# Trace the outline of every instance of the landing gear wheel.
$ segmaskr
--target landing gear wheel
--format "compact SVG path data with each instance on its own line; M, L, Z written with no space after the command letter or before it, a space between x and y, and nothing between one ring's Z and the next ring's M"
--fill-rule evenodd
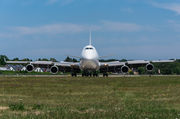
M104 73L103 76L104 77L108 77L108 73Z

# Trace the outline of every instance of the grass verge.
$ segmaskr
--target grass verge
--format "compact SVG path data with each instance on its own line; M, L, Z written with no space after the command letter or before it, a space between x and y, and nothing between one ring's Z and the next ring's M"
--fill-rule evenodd
M154 118L171 118L180 118L179 112L180 108L180 82L179 77L174 76L172 77L151 77L142 76L138 77L105 77L107 78L99 77L59 77L48 78L42 77L25 77L27 78L19 77L0 77L0 118L68 118L130 118L128 119L137 118L149 118L147 119ZM9 109L1 109L1 107L6 107L9 106ZM9 100L12 102L11 104Z

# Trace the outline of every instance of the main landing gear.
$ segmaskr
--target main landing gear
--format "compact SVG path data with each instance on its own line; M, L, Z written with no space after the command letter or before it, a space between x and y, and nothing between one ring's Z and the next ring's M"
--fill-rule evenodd
M76 78L77 74L76 73L72 73L71 75L72 77L75 76Z
M103 73L103 77L108 77L108 73L106 72L107 73Z

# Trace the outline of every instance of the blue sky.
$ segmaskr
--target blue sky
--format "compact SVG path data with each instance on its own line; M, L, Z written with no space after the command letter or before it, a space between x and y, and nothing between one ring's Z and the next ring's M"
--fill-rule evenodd
M11 59L17 57L21 59L24 58L29 58L35 60L39 58L55 58L60 61L67 57L62 54L67 54L80 56L83 47L89 43L89 29L92 29L92 44L97 50L100 56L108 55L116 53L119 54L108 58L122 59L147 60L156 60L163 59L180 58L180 0L110 0L0 0L0 54L6 55Z

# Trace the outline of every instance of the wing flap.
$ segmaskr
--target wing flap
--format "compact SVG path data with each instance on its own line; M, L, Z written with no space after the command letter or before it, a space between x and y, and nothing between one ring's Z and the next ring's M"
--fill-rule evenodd
M121 66L125 64L126 62L112 61L114 62L100 62L100 65L101 67L106 66Z
M46 64L48 65L55 64L51 61L34 61L36 62L31 62L31 64Z
M55 63L56 66L65 66L69 67L74 66L78 66L79 68L79 62L74 63L72 62L58 62L60 63Z
M127 61L127 64L145 64L149 63L149 61L141 60L136 60L134 61Z
M157 61L150 61L154 63L158 63L169 62L174 62L176 60L161 60Z

